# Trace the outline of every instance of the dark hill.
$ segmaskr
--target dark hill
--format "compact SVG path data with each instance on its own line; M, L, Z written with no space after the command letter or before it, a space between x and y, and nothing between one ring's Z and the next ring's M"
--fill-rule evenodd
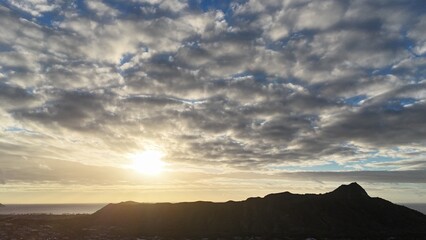
M348 185L343 185L331 192L323 194L294 194L287 192L267 195L263 198L250 198L244 201L237 202L231 201L223 203L206 202L145 204L132 202L125 202L117 204L110 204L92 215L91 220L95 225L120 227L130 234L143 235L170 236L251 236L281 237L285 236L302 237L314 236L319 237L370 237L375 238L390 237L421 238L426 237L426 216L416 211L379 198L371 198L363 188L356 183L352 183Z

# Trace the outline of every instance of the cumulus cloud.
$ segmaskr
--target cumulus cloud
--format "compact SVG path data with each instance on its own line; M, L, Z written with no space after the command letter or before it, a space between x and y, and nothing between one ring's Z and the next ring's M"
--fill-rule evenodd
M20 10L28 13L34 16L38 17L42 16L43 13L50 12L58 8L63 1L61 0L53 0L55 1L47 0L30 0L26 1L20 0L9 0L5 2L9 3L12 6Z
M96 15L103 17L107 16L110 17L114 17L118 15L119 11L115 9L110 7L101 1L91 0L87 1L86 2L86 3L89 9L93 11Z
M118 5L111 1L88 1L66 5L59 1L9 1L0 8L0 98L2 139L8 139L11 145L1 144L2 151L30 157L32 152L44 157L95 165L122 166L127 163L126 154L159 145L167 152L166 160L172 163L210 168L219 166L228 171L243 171L276 172L293 166L320 166L335 162L344 170L355 162L371 168L379 165L366 165L361 161L378 156L404 159L404 170L417 169L424 164L410 159L410 154L399 149L409 148L421 156L425 155L426 113L424 58L425 41L424 36L425 14L417 9L424 5L420 0L410 5L397 1L258 1L234 2L225 9L212 7L196 8L193 3L184 1L135 1ZM383 173L387 182L394 177L400 181L425 183L420 174L402 171L397 173ZM326 179L340 179L344 176L372 179L375 173L330 173ZM61 16L54 23L44 20L51 11ZM47 176L51 174L45 164L35 164ZM41 144L50 151L39 151ZM35 17L23 16L22 11ZM6 182L9 175L3 172Z
M408 33L409 37L411 37L416 43L415 47L414 45L413 48L414 52L417 54L421 55L426 53L426 40L423 34L420 33L426 29L426 17L422 16L414 26Z

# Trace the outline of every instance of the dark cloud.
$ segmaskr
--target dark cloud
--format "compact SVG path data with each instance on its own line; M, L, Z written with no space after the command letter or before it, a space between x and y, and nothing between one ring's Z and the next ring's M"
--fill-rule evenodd
M349 139L368 143L379 147L404 145L410 143L424 143L425 139L421 135L426 134L424 126L425 112L426 108L424 103L415 104L412 106L404 107L401 99L386 99L386 101L377 103L369 106L364 107L357 111L344 116L341 120L323 130L324 137L336 139Z
M0 83L0 99L4 100L3 101L3 102L12 103L15 105L19 103L24 103L33 100L35 100L35 94L30 90L32 89L25 89L18 86L14 86L6 83Z
M347 182L351 182L356 181L360 182L383 183L426 183L424 176L426 172L425 170L413 170L411 171L361 171L339 172L309 172L287 173L282 174L283 177L287 177L293 179L301 179L315 181L326 181Z
M53 92L53 99L45 103L41 106L33 108L14 109L12 112L15 118L24 120L37 121L43 124L52 126L57 124L64 127L79 131L90 131L101 127L102 123L111 118L115 118L114 113L108 112L105 108L109 101L113 100L114 96L108 93L99 94L91 92L79 90L74 91L57 91Z

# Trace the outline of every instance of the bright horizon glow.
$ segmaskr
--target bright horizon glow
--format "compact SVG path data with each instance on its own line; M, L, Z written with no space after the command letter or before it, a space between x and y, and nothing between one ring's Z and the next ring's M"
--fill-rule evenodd
M164 156L164 153L158 150L148 150L138 153L132 154L130 158L133 160L133 165L132 163L131 168L140 173L148 175L157 175L163 172L164 170L165 165L166 165L164 161L162 161L162 157Z

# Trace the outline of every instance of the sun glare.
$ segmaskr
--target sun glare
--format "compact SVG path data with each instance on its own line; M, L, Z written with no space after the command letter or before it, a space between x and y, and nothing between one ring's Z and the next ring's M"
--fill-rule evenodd
M165 162L162 161L162 157L164 156L164 153L160 151L156 150L147 150L142 152L131 155L131 159L133 159L133 163L131 166L131 168L138 172L149 175L155 175L159 174L163 171L165 166Z

